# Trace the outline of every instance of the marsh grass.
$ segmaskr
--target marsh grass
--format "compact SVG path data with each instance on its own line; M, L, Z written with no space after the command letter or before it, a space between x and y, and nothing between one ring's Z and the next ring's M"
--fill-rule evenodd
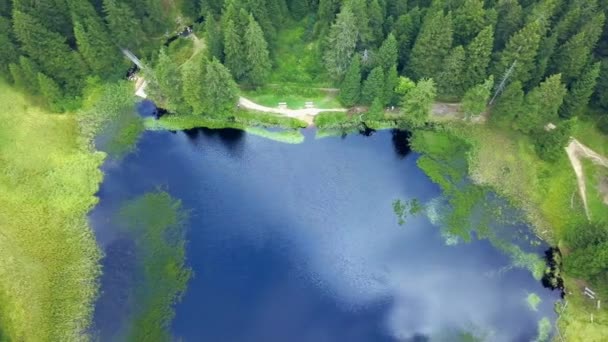
M32 106L26 98L5 84L0 83L0 173L0 323L2 339L17 341L81 341L89 339L86 330L91 320L93 304L97 294L100 252L86 218L87 212L98 202L94 195L102 178L99 169L105 154L92 151L87 139L82 137L76 116L72 114L51 114L39 107Z

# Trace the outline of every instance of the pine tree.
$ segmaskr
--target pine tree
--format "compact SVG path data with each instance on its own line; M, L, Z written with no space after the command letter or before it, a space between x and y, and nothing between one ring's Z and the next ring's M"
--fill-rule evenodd
M477 116L483 113L486 109L489 98L491 94L492 89L494 85L494 80L492 75L483 83L476 85L468 90L464 95L462 101L462 109L466 117L469 118Z
M146 91L150 99L154 100L160 107L174 113L181 113L186 110L184 107L185 103L183 99L183 88L181 74L178 65L173 61L164 48L162 48L159 53L158 60L153 70L144 70L148 73L145 78L149 81Z
M323 31L328 28L333 21L340 8L340 0L319 0L319 3L317 13L318 27L320 28L316 31Z
M600 107L606 111L608 111L608 58L606 58L601 61L601 65L599 78L597 82L596 89L594 96L594 102L598 104ZM608 114L605 115L608 117Z
M29 55L40 67L44 74L53 75L53 79L58 83L61 88L74 92L80 92L84 74L86 69L78 54L72 51L66 43L66 39L59 34L48 30L37 20L28 14L18 11L14 11L13 16L13 26L15 34L21 45L21 49Z
M416 7L406 14L399 16L393 27L394 34L397 40L398 52L398 66L401 71L408 63L412 48L419 29L421 15L419 8Z
M368 47L370 42L373 40L372 31L370 25L370 21L367 3L366 0L346 0L341 7L341 13L347 10L353 15L353 23L355 23L356 30L352 32L356 32L356 43L358 43L362 46ZM339 20L340 14L338 14L337 20Z
M134 12L127 3L122 3L116 0L103 0L103 10L105 15L105 19L111 34L111 38L119 47L134 50L138 50L144 37L141 21L136 17Z
M263 85L270 73L271 65L267 43L266 42L262 30L252 15L250 15L248 28L245 33L245 40L246 62L249 67L246 76L249 83L255 86Z
M511 37L508 42L506 48L499 54L499 60L494 69L494 75L496 79L501 79L515 61L516 65L510 77L510 82L519 81L525 84L532 78L532 71L535 67L535 59L538 52L541 36L542 29L539 22L535 21L527 25Z
M498 20L496 25L495 46L496 49L501 50L505 45L509 39L521 26L523 22L523 9L517 0L499 0L496 6Z
M395 90L398 84L399 80L396 64L385 73L384 92L382 99L384 105L394 105L399 101L396 98L396 94Z
M324 54L324 61L329 74L336 80L340 79L345 73L354 54L359 33L358 26L355 22L355 18L352 12L348 6L343 6L342 10L337 16L335 23L331 27L328 38L327 48Z
M240 80L245 74L246 69L244 52L243 51L243 45L241 40L241 36L237 31L234 23L232 20L228 20L223 28L224 40L224 61L225 65L231 72L235 79Z
M50 78L42 73L38 73L39 88L41 93L47 101L48 108L52 111L57 112L63 112L63 107L61 103L63 96L60 87Z
M362 103L370 105L375 98L380 98L384 104L383 94L384 96L384 73L381 67L378 66L372 70L363 84L361 96Z
M222 60L223 56L222 36L219 29L218 24L211 12L207 12L204 16L206 18L204 26L205 27L204 32L205 41L207 48L207 52L209 59L217 58L218 60Z
M546 37L543 37L539 46L539 50L536 59L536 67L532 71L532 75L529 84L538 84L546 77L547 71L549 67L549 63L550 59L554 56L555 51L557 42L557 35L552 34Z
M561 73L565 83L569 84L577 78L583 69L588 63L591 55L601 35L601 30L598 26L602 27L605 22L605 17L603 13L599 13L598 15L594 16L590 22L584 25L578 33L573 36L560 46L552 61L551 71L555 73Z
M384 108L383 101L380 97L375 97L371 103L370 107L369 107L367 115L371 118L379 120L383 119L384 115Z
M38 79L39 67L33 62L28 58L24 56L19 56L19 64L23 79L23 87L27 93L32 94L37 94L39 89L39 83Z
M247 6L250 13L254 18L256 22L260 27L263 34L264 39L269 43L273 42L276 37L276 29L273 24L271 17L268 12L267 4L266 0L246 0Z
M382 67L385 72L388 72L391 68L397 64L398 54L397 45L397 41L394 35L390 33L382 44L377 54L378 64Z
M415 87L406 92L402 100L402 105L401 103L404 118L409 125L414 128L423 126L427 121L436 95L436 91L433 79L422 79L417 83Z
M431 13L427 14L420 32L413 47L409 66L413 74L416 78L431 77L437 77L441 71L443 61L450 50L452 45L452 23L450 14L444 15L442 9Z
M42 1L22 0L13 0L13 10L19 12L29 15L49 31L56 33L69 41L73 41L73 32L72 21L70 17L70 12L66 0L46 0Z
M456 44L465 45L469 43L483 28L485 25L485 13L483 0L464 0L464 3L457 8L454 12L453 22L454 28L454 39Z
M238 98L238 88L229 70L220 63L217 59L214 59L207 64L204 77L203 100L206 115L218 117L224 117L229 116L234 112Z
M121 66L122 59L119 51L111 41L110 37L103 24L100 20L92 18L83 18L83 24L78 21L74 21L74 32L78 46L78 50L90 69L96 74L104 76L108 76L116 73L117 69Z
M493 42L493 30L492 26L487 26L476 36L466 48L466 59L465 74L463 78L463 83L465 90L484 81L487 77L487 71L491 57Z
M564 104L560 109L559 113L561 117L568 118L578 115L583 111L588 104L597 82L600 72L600 63L598 62L588 66L577 80L572 85L564 100Z
M514 121L520 114L523 111L524 99L523 85L518 80L509 84L497 99L495 104L491 111L491 115L490 118L492 122L501 126L509 127L513 125Z
M4 78L10 81L10 74L8 66L12 63L16 63L19 55L16 43L12 35L12 31L9 20L1 16L0 17L0 46L3 48L0 48L0 78Z
M183 96L185 101L192 109L192 114L202 114L204 110L205 106L203 99L204 76L203 71L204 66L202 58L196 58L196 55L195 58L191 59L182 66L181 69L183 89Z
M437 78L437 87L440 94L449 97L460 97L464 92L463 84L465 64L465 49L461 46L457 46L452 50L443 63L443 69Z
M516 128L526 133L528 133L536 129L540 129L550 122L555 122L558 117L558 111L562 104L566 92L566 88L561 82L561 75L557 74L549 77L538 86L533 89L526 95L524 109L516 119Z
M370 37L369 41L371 45L375 45L379 44L382 40L384 36L383 28L384 22L384 17L383 12L378 0L370 0L368 7L369 19L370 33Z
M351 107L358 103L359 101L361 89L361 76L360 59L359 55L355 55L353 58L340 87L339 99L342 104L347 107Z

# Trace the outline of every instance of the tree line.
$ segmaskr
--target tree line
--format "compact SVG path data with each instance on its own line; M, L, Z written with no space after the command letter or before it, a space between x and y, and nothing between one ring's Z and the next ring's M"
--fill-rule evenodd
M502 85L491 116L497 123L510 125L524 132L540 129L542 125L580 115L590 104L608 111L608 31L606 21L607 0L255 0L219 0L162 2L151 0L0 0L0 75L27 92L45 97L51 108L60 111L77 105L87 76L94 75L106 80L122 77L128 65L118 50L122 47L134 51L154 66L151 98L167 104L167 109L194 112L217 110L199 83L216 85L229 93L227 99L234 100L233 84L225 76L227 70L235 82L255 87L265 84L270 76L277 33L288 21L309 17L314 22L312 36L320 42L318 57L335 83L341 87L340 99L345 106L365 105L378 114L387 106L406 106L408 112L416 112L416 107L426 107L424 95L418 104L414 95L431 93L441 100L462 101L466 114L472 116L483 112L490 97ZM203 28L207 57L189 65L172 65L165 52L157 50L164 36L178 25L190 22L201 15L204 19ZM224 70L206 75L209 67ZM411 90L416 93L405 96Z

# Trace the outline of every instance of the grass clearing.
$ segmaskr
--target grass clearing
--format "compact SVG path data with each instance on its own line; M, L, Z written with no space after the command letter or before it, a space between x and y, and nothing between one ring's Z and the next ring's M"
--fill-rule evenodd
M321 53L318 41L312 39L312 31L315 19L310 16L298 22L292 21L287 23L284 28L278 32L274 51L274 67L270 77L269 83L292 84L310 87L331 87L332 83L322 63Z
M595 164L588 159L583 158L581 161L583 166L583 173L585 178L587 202L592 220L602 222L608 224L608 203L605 202L604 196L608 196L608 168Z
M289 85L279 86L268 85L255 90L246 90L242 91L243 96L255 102L264 106L273 108L278 107L279 102L286 102L288 109L304 109L306 102L312 102L316 108L329 109L342 107L337 98L337 92L327 90Z
M87 213L98 201L94 195L103 176L99 169L105 154L92 151L89 140L82 137L76 116L71 114L55 115L31 105L26 97L0 82L0 182L0 289L0 325L3 339L18 341L80 341L88 339L86 330L90 323L94 301L97 294L100 252L87 220Z

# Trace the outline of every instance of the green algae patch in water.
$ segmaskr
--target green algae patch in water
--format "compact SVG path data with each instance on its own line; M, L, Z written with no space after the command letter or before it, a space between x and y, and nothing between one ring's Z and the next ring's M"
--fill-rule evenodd
M175 314L173 306L179 301L186 288L192 273L191 269L185 265L185 222L187 218L187 214L183 209L180 201L173 198L167 193L162 191L158 191L145 194L126 203L122 208L119 215L124 229L135 240L135 255L139 273L139 280L134 287L132 297L134 302L132 316L124 334L127 340L133 341L164 340L171 340L169 329L170 324Z

